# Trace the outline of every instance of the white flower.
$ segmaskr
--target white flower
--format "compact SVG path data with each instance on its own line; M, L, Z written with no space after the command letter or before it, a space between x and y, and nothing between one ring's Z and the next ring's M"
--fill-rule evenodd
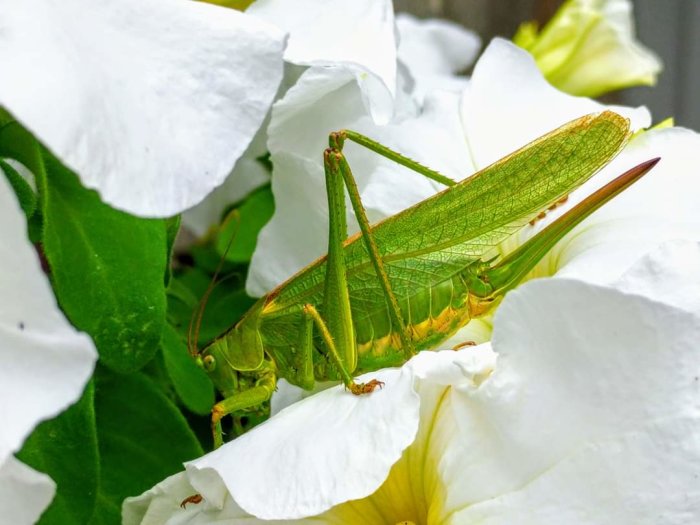
M236 11L186 0L123 0L97 3L89 0L11 0L4 4L0 27L0 62L4 65L0 89L0 103L68 166L78 173L84 185L98 190L104 200L113 206L141 216L172 216L202 200L212 189L221 184L247 146L264 119L282 77L284 33L258 19Z
M576 95L594 97L610 91L637 85L653 85L662 67L656 55L636 40L632 13L633 5L629 0L568 0L538 35L534 24L523 24L514 38L515 43L531 52L548 81L563 91Z
M267 154L266 139L266 124L263 124L247 149L237 162L232 172L228 175L223 184L210 193L202 202L182 213L182 225L199 237L204 236L212 226L221 224L222 215L231 205L240 201L256 189L269 182L270 174L267 165L260 160Z
M8 523L20 525L35 523L54 497L55 491L55 484L49 476L38 472L18 461L14 456L10 455L0 466L0 503L3 509L3 514Z
M406 67L418 85L415 95L421 100L424 95L438 89L461 91L468 83L467 76L457 76L466 70L474 62L481 47L481 40L475 33L464 28L453 22L436 19L420 20L406 13L401 13L396 16L396 24L399 36L398 58Z
M307 66L333 67L350 74L361 86L364 103L378 120L384 121L390 118L394 111L397 78L396 57L397 53L393 11L391 0L358 0L351 2L328 0L322 3L312 0L297 1L292 4L285 0L257 0L246 12L273 25L289 35L289 43L284 53L287 70L279 95L296 82L297 77ZM267 126L266 122L223 185L196 207L184 214L183 222L191 231L200 236L220 221L222 212L230 205L240 200L253 190L269 181L269 174L265 166L257 160L267 152Z
M56 415L78 399L92 372L97 356L94 346L89 337L75 330L67 321L58 307L48 281L41 268L37 254L27 239L25 218L4 174L0 169L0 221L3 225L3 238L0 244L0 296L3 300L0 310L0 331L2 343L0 350L0 506L5 522L17 525L34 523L54 496L55 486L49 477L39 473L17 461L13 455L38 423Z
M416 105L422 102L424 95L437 87L457 91L464 87L467 78L454 75L471 64L480 45L478 37L453 23L437 20L418 21L408 15L399 15L394 19L391 2L387 0L326 1L321 5L313 0L291 4L283 0L256 1L247 11L276 25L289 34L289 43L284 56L286 62L299 67L289 67L280 94L295 84L301 72L312 66L321 68L328 78L336 75L346 83L355 83L362 103L357 109L357 117L369 115L375 123L387 123L406 114L414 114ZM202 203L184 215L184 224L197 235L202 235L221 219L221 213L230 205L269 180L269 175L257 159L266 153L267 129L265 124L224 184ZM336 84L328 84L326 89L317 83L306 95L306 104L324 104Z
M670 244L643 259L612 288L566 279L536 280L509 294L496 314L492 353L489 344L456 352L422 352L401 369L374 373L388 383L382 391L359 400L337 388L296 403L247 435L188 465L187 473L175 475L137 498L126 500L123 523L264 523L250 515L292 523L537 524L597 525L608 522L662 525L692 524L700 520L700 438L700 355L696 350L700 334L700 245L693 243ZM205 497L200 504L181 509L179 502L198 491Z
M247 12L274 24L289 33L289 41L284 56L286 61L298 65L313 66L343 66L354 73L355 78L362 87L362 93L374 117L379 121L386 121L392 116L396 89L396 45L394 29L394 14L391 0L357 0L350 2L335 0L320 2L316 0L297 0L293 3L283 0L258 0L248 8Z

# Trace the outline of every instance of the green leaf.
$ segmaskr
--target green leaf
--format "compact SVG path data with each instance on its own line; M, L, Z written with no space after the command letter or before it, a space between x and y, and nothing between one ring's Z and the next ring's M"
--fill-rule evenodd
M225 256L227 261L239 263L249 262L251 258L256 245L258 235L263 226L270 220L274 211L274 201L269 184L257 190L247 197L241 206L229 214L222 225L216 240L216 248L218 253ZM226 251L231 240L230 248Z
M181 413L151 381L141 373L126 375L118 374L100 366L96 375L95 406L101 463L100 493L93 523L118 523L122 501L127 497L139 495L170 475L183 470L182 462L203 455L202 449Z
M30 219L36 210L37 206L37 198L33 189L27 181L9 164L0 158L0 171L4 172L14 191L18 198L20 205L28 220Z
M256 300L249 297L244 290L228 289L224 287L220 287L213 292L207 305L200 330L200 341L203 342L209 341L220 335L237 323L244 313L247 312Z
M9 121L0 126L0 157L6 157L14 159L20 162L30 170L37 177L44 174L44 167L41 157L39 145L35 138L16 121Z
M34 137L17 122L7 112L0 108L0 157L5 157L13 159L21 163L34 175L37 187L39 183L38 177L45 177L44 167L40 152L40 146ZM11 179L11 183L19 198L20 203L28 218L28 235L31 242L36 243L41 242L43 227L42 215L38 211L40 195L17 173L16 181ZM34 201L32 205L32 195Z
M181 218L180 214L164 220L166 229L166 244L167 248L166 253L166 266L165 283L166 289L169 284L172 277L172 268L171 263L174 251L175 241L181 225Z
M96 192L83 187L75 175L63 166L48 151L44 150L46 177L38 177L43 209L44 230L43 245L50 267L55 291L62 307L73 324L93 337L103 363L117 371L132 371L138 369L151 359L157 350L165 320L166 304L164 282L167 248L165 221L137 218L116 210L101 202Z
M188 330L193 314L196 313L200 299L204 294L208 284L212 280L206 273L197 268L188 268L182 273L173 278L167 291L168 303L168 312L167 316L169 323L177 329L182 336L188 337Z
M240 318L254 303L255 299L249 297L243 288L243 275L233 273L217 283L206 304L199 332L199 339L198 343L203 344L219 335L236 323ZM178 328L181 334L186 335L192 313L199 307L199 299L204 296L206 290L211 280L210 276L201 270L194 268L173 279L169 294L168 318L173 325ZM193 303L192 297L197 298Z
M177 403L178 397L171 379L167 371L162 351L159 350L156 354L153 359L148 362L139 372L147 377L172 403Z
M4 108L0 105L0 127L4 126L6 124L15 120L13 116Z
M18 455L19 459L39 471L47 473L57 484L57 493L51 504L42 516L39 523L48 524L72 524L87 523L96 504L96 495L98 491L98 451L94 410L93 405L94 389L91 381L86 388L80 400L57 417L40 424L29 437Z
M166 368L179 397L187 408L196 414L205 415L210 413L215 400L213 384L206 374L195 362L193 358L189 355L187 347L176 330L167 324L161 341L161 346Z

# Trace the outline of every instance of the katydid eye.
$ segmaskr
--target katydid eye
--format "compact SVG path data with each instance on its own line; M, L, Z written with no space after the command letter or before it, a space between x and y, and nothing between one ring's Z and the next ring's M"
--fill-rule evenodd
M210 372L214 370L216 366L216 361L213 355L208 355L203 358L203 362L204 368L206 371Z

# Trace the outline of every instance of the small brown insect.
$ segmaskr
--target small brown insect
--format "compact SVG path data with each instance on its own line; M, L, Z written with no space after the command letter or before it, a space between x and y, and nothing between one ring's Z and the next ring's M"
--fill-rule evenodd
M194 504L198 504L202 502L204 498L199 494L195 494L186 498L180 503L180 507L184 509L185 509L187 504L189 503Z
M477 343L474 341L464 341L452 347L452 350L456 351L466 347L470 347L477 346Z
M351 387L351 392L356 395L368 394L374 391L378 386L381 390L385 384L384 382L373 379L366 383L354 384Z

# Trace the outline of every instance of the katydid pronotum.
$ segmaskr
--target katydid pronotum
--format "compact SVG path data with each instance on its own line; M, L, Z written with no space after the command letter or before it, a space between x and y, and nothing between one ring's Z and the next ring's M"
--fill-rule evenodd
M353 131L332 132L324 157L330 223L327 253L255 303L236 325L194 355L224 397L211 410L215 446L222 445L221 417L240 414L260 406L270 399L279 377L308 390L319 380L341 380L352 394L366 394L382 384L375 380L360 385L353 380L353 375L402 364L419 350L434 348L471 319L487 313L496 300L519 283L534 266L568 231L651 169L659 158L640 164L598 190L510 254L498 256L497 245L552 206L606 165L630 139L628 120L610 111L581 117L549 133L459 183L421 165ZM368 223L352 173L343 153L343 141L350 140L447 186L446 190L373 226ZM345 198L346 189L360 226L360 233L347 238Z

